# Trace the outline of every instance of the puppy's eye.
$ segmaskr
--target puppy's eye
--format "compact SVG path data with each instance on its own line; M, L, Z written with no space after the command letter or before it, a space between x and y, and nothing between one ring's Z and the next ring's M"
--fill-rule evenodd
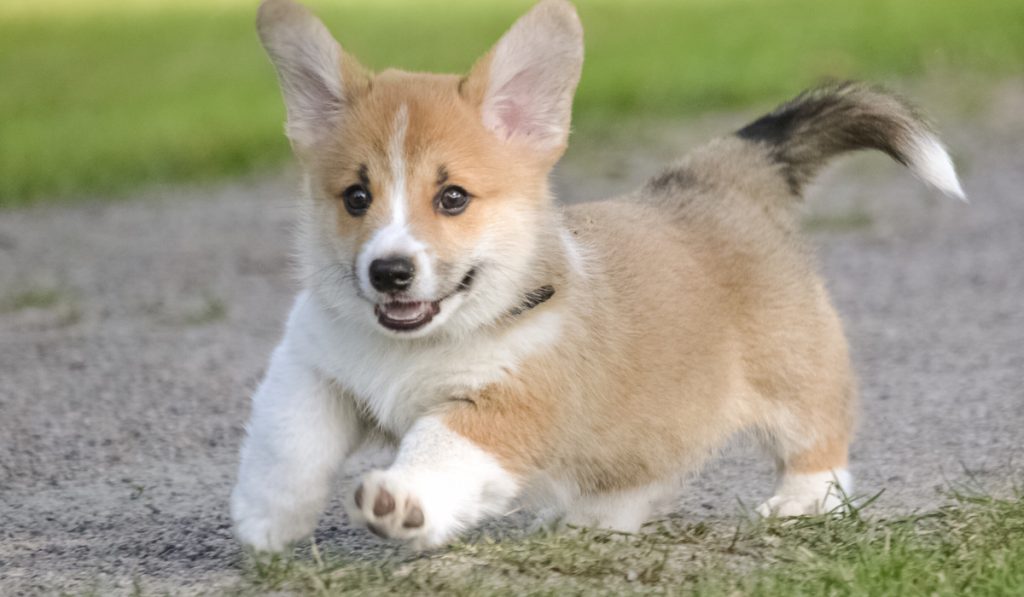
M372 197L368 189L363 184L358 184L347 187L343 192L342 196L346 209L351 215L356 216L364 215L369 208L372 201Z
M468 204L470 199L470 194L464 189L458 186L446 186L439 194L436 201L438 210L448 215L457 215L463 212Z

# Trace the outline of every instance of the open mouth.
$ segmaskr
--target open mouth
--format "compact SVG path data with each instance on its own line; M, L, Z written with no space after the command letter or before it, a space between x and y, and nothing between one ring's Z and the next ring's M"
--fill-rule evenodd
M467 291L471 286L476 274L476 269L472 267L453 291L437 301L421 301L393 300L380 304L375 304L374 311L379 323L384 327L394 331L407 332L419 329L427 325L440 312L443 301L459 292Z
M415 330L429 323L440 311L440 301L422 301L410 302L394 301L375 306L375 314L380 324L385 327L397 331L410 331Z

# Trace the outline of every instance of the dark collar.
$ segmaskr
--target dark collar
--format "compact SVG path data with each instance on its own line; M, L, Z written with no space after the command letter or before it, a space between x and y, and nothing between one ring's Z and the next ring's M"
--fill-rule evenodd
M509 311L509 315L514 317L518 316L531 309L549 300L555 293L554 287L550 285L545 285L526 293L523 302Z

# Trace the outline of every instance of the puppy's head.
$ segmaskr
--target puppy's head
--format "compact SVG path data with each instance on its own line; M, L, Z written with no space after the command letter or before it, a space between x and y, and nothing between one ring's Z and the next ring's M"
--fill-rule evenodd
M543 0L514 25L466 76L422 74L390 70L373 75L348 56L316 17L292 0L266 0L260 8L258 26L261 40L277 70L287 110L287 134L305 174L308 195L301 223L300 255L307 283L346 318L364 322L385 334L408 338L426 335L441 329L462 333L493 321L522 301L541 235L550 232L547 175L564 151L568 137L572 99L583 61L582 30L573 7L564 0Z

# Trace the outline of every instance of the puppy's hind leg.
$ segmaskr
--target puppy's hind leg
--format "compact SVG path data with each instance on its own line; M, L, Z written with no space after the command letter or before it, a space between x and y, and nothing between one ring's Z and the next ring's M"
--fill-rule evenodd
M759 515L785 517L822 514L835 511L843 505L845 497L852 491L852 479L847 469L847 438L834 438L816 443L809 447L788 454L782 449L778 455L779 474L774 495L756 509Z
M761 394L758 407L759 429L778 465L778 478L774 495L756 510L764 516L793 516L823 514L840 508L852 490L851 477L847 469L849 444L852 438L856 406L856 387L840 322L822 295L823 311L817 318L807 318L815 324L800 329L801 322L792 323L790 332L801 335L806 345L773 354L772 368L759 370Z
M775 404L770 427L764 429L767 447L774 453L779 471L774 495L755 510L763 516L779 516L784 517L830 513L841 506L852 491L852 479L847 469L849 443L852 435L853 413L853 395L852 384L843 383L835 391L815 395L813 401L796 400L782 404Z

